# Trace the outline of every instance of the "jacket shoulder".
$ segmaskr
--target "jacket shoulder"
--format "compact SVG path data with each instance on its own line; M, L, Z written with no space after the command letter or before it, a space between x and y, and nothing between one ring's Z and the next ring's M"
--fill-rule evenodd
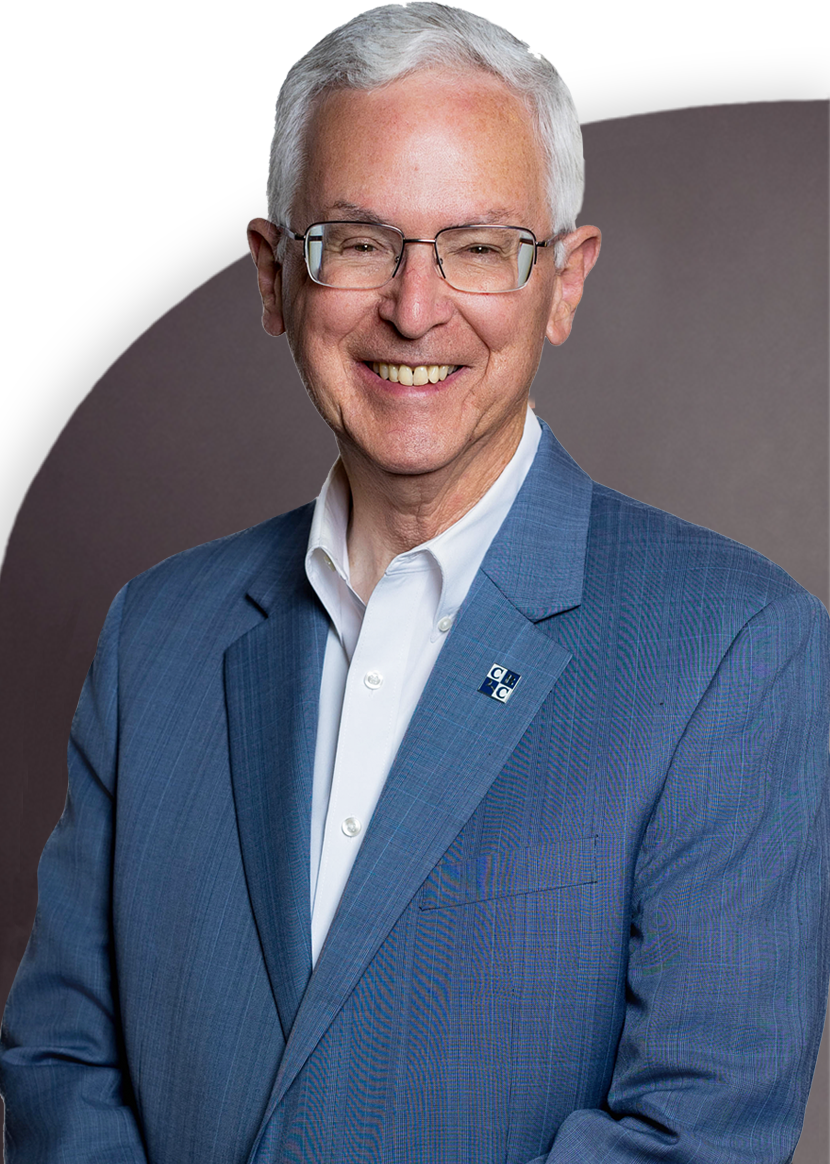
M249 589L293 588L304 575L304 560L314 504L309 504L246 529L182 551L164 560L132 579L125 588L124 609L126 618L141 618L163 614L165 618L173 617L187 609L197 609L204 615L210 609L231 611L234 603L241 602Z
M819 604L789 573L759 552L724 535L595 483L593 493L587 564L590 571L608 576L608 571L636 588L645 601L650 597L669 600L685 608L693 607L699 617L708 611L745 621L770 603L789 598Z

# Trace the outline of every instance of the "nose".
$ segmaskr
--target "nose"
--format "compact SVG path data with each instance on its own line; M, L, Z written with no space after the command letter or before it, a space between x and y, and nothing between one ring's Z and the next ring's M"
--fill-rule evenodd
M382 318L393 325L402 336L416 340L429 332L432 328L448 321L454 310L452 290L442 275L436 261L434 246L431 242L412 240L406 244L400 266L394 278L382 288L379 312Z

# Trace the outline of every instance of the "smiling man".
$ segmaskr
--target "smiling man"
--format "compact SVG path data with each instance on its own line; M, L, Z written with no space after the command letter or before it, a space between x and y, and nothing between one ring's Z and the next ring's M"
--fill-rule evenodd
M348 554L351 583L366 601L394 557L434 538L462 517L487 492L515 453L525 424L529 390L546 336L557 345L567 337L585 277L599 254L599 231L587 225L563 234L557 270L552 237L555 231L546 160L525 102L498 77L479 68L421 67L417 71L372 90L335 89L318 99L307 130L306 176L289 211L294 222L311 223L303 236L282 228L288 240L303 241L310 261L304 264L301 249L280 244L280 227L257 219L248 231L258 266L266 329L275 336L287 330L294 358L317 408L336 433L352 499ZM539 425L529 419L530 430L538 439Z
M2 1059L8 1162L63 1162L419 1164L784 1163L797 1141L820 1035L827 981L827 614L780 569L746 548L591 482L527 407L544 340L564 342L601 242L597 228L575 225L582 194L581 138L571 99L554 69L503 30L460 10L419 2L367 12L324 39L291 71L278 101L267 219L249 225L267 332L286 336L310 396L336 435L340 454L315 504L166 561L129 584L115 600L72 727L68 805L41 861L39 915L6 1012Z

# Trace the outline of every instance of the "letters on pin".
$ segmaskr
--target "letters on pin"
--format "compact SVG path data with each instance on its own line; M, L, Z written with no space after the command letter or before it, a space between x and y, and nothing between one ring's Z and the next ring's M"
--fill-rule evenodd
M521 677L520 675L499 664L494 664L490 669L486 678L478 690L482 693L505 704L512 694Z

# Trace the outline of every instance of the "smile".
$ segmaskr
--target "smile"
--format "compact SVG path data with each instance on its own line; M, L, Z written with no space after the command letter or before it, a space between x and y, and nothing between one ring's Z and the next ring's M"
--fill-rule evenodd
M457 370L458 365L425 365L411 366L403 364L397 364L373 362L369 365L375 373L383 379L406 386L418 386L443 381L448 375Z

